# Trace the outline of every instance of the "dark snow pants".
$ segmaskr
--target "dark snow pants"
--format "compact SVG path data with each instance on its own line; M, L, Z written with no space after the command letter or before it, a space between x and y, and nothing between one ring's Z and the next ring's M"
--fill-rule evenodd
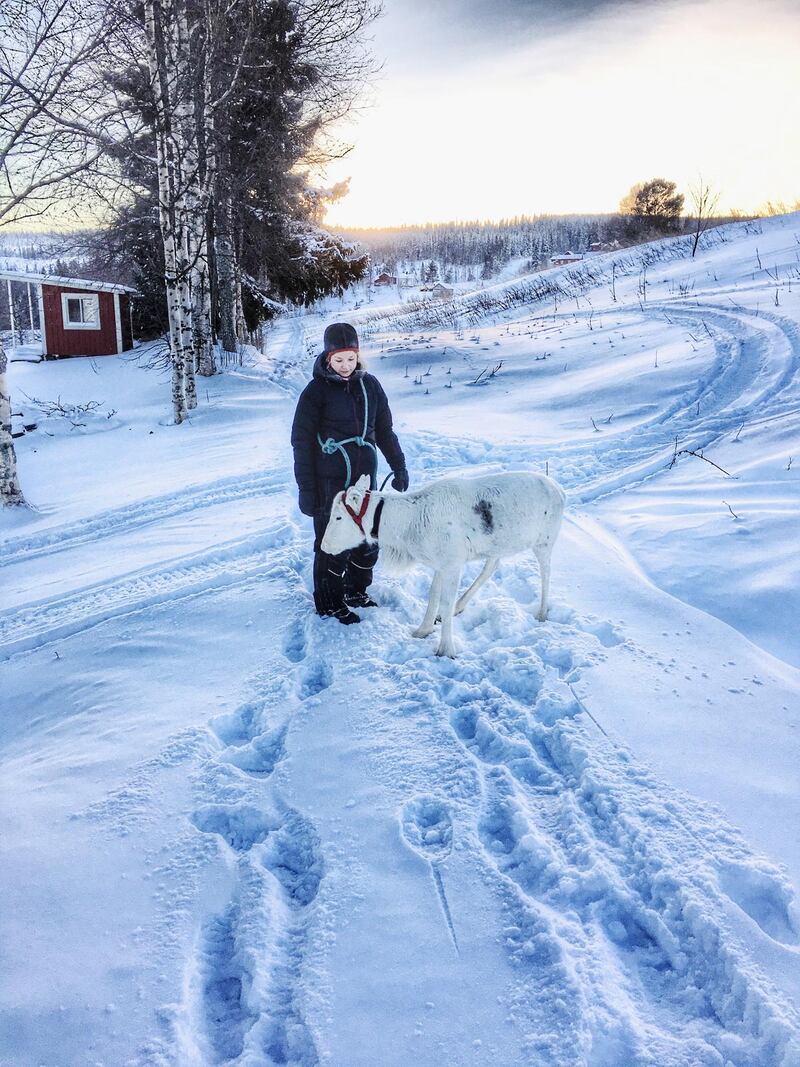
M322 551L320 546L330 515L330 505L314 514L315 533L313 578L314 582L314 600L318 614L326 614L336 611L345 605L345 595L364 592L372 581L373 569L378 557L378 546L364 543L349 551L336 555L330 555Z
M329 519L334 498L344 487L344 479L320 479L317 483L317 503L313 519L315 536L313 577L315 606L319 614L327 614L338 610L345 606L345 595L365 592L372 581L372 572L378 557L378 545L368 546L365 541L354 549L337 555L330 555L321 551L321 544ZM354 478L361 473L370 473L374 486L374 472L360 470L356 467Z

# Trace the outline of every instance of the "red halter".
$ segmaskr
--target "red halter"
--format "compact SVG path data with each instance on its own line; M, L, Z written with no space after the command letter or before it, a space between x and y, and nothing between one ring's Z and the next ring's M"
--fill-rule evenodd
M371 490L366 490L362 502L359 512L357 513L349 506L344 497L343 498L344 507L364 536L366 536L363 525L363 520L369 505Z

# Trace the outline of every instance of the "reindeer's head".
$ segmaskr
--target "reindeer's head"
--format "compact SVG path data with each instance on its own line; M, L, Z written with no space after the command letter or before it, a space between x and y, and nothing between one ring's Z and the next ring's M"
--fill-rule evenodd
M370 478L363 474L354 485L343 492L339 492L334 499L328 524L321 543L322 552L332 555L336 555L356 547L366 539L365 533L359 523L370 486Z

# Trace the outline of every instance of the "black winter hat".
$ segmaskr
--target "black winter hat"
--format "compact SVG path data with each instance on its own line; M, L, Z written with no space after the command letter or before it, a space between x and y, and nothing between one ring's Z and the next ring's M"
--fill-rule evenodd
M358 335L354 327L348 323L340 322L329 325L324 332L323 345L323 350L326 355L336 351L348 349L359 350L359 342Z

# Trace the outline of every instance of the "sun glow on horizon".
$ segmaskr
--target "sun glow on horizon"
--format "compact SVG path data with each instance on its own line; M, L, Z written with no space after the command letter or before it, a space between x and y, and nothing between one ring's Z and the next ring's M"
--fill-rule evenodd
M685 194L700 172L721 194L719 210L755 211L769 199L794 203L800 193L800 147L795 136L800 114L796 57L800 48L800 19L781 6L756 12L738 1L710 0L706 4L606 15L553 39L465 65L393 75L390 63L383 83L375 87L376 103L351 131L354 152L328 169L329 181L351 176L350 193L331 208L325 221L330 227L376 227L522 215L613 212L632 183L660 175L675 181Z

